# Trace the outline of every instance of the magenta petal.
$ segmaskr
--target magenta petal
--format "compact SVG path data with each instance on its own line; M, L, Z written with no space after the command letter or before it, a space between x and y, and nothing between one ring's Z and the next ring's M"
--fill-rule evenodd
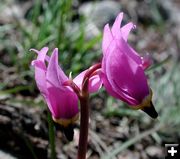
M89 93L94 93L98 91L102 86L102 82L99 75L98 74L93 76L89 79Z
M100 75L103 82L103 84L107 92L112 96L125 102L131 105L133 105L136 101L135 99L129 96L127 92L124 92L122 89L121 92L115 92L117 91L113 89L111 84L109 82L107 78L108 77L104 75L106 74L101 73L101 75Z
M126 42L128 38L128 36L131 30L135 28L135 25L131 22L127 24L121 28L121 32L123 37Z
M123 17L123 13L121 12L117 17L113 25L111 30L114 37L119 37L120 33L121 35L120 30L121 24Z
M36 49L32 49L33 51L37 51L38 55L37 60L35 60L33 61L33 65L35 68L35 79L37 86L40 91L40 92L44 98L47 103L49 108L52 113L54 112L51 106L49 101L48 94L46 79L46 75L47 69L45 64L45 60L48 49L49 48L45 47L43 48L39 51L35 50Z
M48 87L52 87L52 86L61 88L61 89L65 88L62 86L64 82L68 80L68 77L67 77L59 66L58 63L58 50L57 48L55 49L54 50L50 58L49 65L48 65L46 78L48 83Z
M103 36L102 45L103 54L105 54L107 49L108 48L110 44L113 39L113 37L111 31L109 27L109 24L106 24L104 28Z
M38 68L44 71L45 73L47 70L46 66L44 62L39 60L33 60L32 62L34 67L37 68Z
M46 68L45 64L41 61L36 60L34 63L35 69L35 77L36 83L40 91L43 95L47 95L46 79Z
M100 76L103 82L103 84L107 91L110 95L116 98L118 98L122 99L113 89L107 79L106 75L102 72L101 71ZM123 99L124 101L124 98Z
M33 61L35 69L35 79L38 87L41 93L45 96L47 96L46 77L45 79L46 73L47 68L46 70L45 60L44 62L48 49L49 48L45 47L41 49L38 53L38 55L37 60L35 60Z
M115 40L116 42L117 47L121 50L124 51L122 52L131 58L131 59L135 61L138 65L142 65L142 60L139 54L125 41L122 36L120 37L118 38L120 39Z
M130 47L128 43L126 42L130 31L132 31L130 30L136 26L132 23L131 22L127 24L121 28L120 28L123 16L123 13L120 13L117 17L115 21L111 30L112 30L112 33L115 38L115 39L119 39L117 40L117 44L122 45L123 45L123 50L124 48L127 52L128 56L129 56L139 64L142 64L142 61L139 55L134 49Z
M43 60L47 58L48 60L48 56L46 55L48 51L48 47L44 47L39 51L35 49L30 49L30 51L33 51L38 54L37 60L39 60L43 61L45 61Z
M110 94L115 97L120 99L130 104L135 103L135 99L129 96L126 92L124 94L124 92L121 88L121 92L120 93L116 92L117 91L113 89L111 84L109 82L107 78L107 69L106 71L107 60L110 54L114 52L115 49L116 51L117 47L116 40L113 40L110 47L107 50L108 54L107 55L103 57L102 64L102 70L101 77L104 85L106 89L109 93Z
M86 70L82 72L73 79L73 81L81 90L82 86L82 82L84 78L85 73L86 75L87 70Z
M94 93L98 91L101 87L102 86L102 82L99 76L100 75L95 75L91 77L90 77L89 81L89 85L88 89L89 93ZM86 70L82 72L77 76L73 79L73 81L81 90L82 88L82 82L87 71L88 70Z
M105 54L103 55L102 64L102 72L105 73L106 71L106 60L110 52L111 52L117 47L115 42L113 41L115 40L113 40L110 45L107 49Z
M40 91L40 92L44 98L48 106L49 110L53 113L54 113L54 111L50 103L49 98L49 93L47 89L46 76L46 69L45 64L41 61L37 61L37 59L34 63L35 69L35 78L37 86Z
M109 55L106 61L106 72L107 78L111 85L114 90L115 91L119 93L117 94L126 94L126 92L128 96L133 98L137 100L135 102L134 100L134 105L140 104L146 95L147 96L149 93L149 91L147 83L146 77L142 68L136 62L136 61L129 57L127 53L126 52L130 50L127 50L123 43L121 45L117 45L117 46Z
M77 115L79 111L78 108L78 99L77 95L73 92L72 92L67 89L66 91L62 91L61 89L55 87L51 87L49 88L48 88L50 104L51 104L53 110L52 114L54 118L59 119L68 119L72 118L76 115Z

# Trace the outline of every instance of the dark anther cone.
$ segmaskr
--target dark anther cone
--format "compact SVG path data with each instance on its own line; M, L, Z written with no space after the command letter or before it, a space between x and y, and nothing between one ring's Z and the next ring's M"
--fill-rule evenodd
M150 106L145 107L141 109L143 111L151 117L151 118L156 119L158 117L158 113L156 111L154 106L152 102L151 101Z
M72 125L68 125L68 127L63 127L63 130L64 134L68 140L68 141L72 141L74 136L74 126Z

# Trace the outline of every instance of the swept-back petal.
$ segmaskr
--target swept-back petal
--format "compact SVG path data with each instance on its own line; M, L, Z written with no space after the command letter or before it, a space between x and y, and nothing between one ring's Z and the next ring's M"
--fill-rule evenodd
M48 87L49 97L50 103L54 111L54 113L52 113L53 117L57 119L70 119L77 115L79 111L78 106L78 98L76 94L67 89L68 90L64 91L56 87L50 87L49 89Z
M106 51L110 44L113 39L113 37L110 29L109 24L106 24L104 28L103 34L102 47L103 53L104 55L108 52Z
M121 24L123 17L123 13L122 12L120 13L119 14L116 19L113 25L111 30L114 37L119 37Z
M50 56L46 55L49 49L47 48L49 47L43 47L40 51L35 49L30 49L30 51L33 51L38 54L37 60L41 60L44 61L44 59L49 62L49 57Z
M127 41L128 37L129 34L131 30L135 28L135 25L131 22L127 23L129 24L124 25L121 29L121 33L125 41Z
M64 73L58 64L58 50L57 48L55 49L54 50L50 58L49 65L48 65L46 78L48 83L48 87L52 87L52 86L61 88L61 89L65 88L62 86L64 82L68 80L68 78Z
M116 47L116 42L115 44L114 40L112 40L109 46L106 51L106 54L103 55L102 64L102 72L105 73L106 71L106 60L110 52L112 52Z
M32 63L35 69L35 79L37 86L40 91L40 92L44 98L47 103L48 106L51 112L54 113L54 111L49 101L49 96L48 96L49 94L47 89L46 76L47 69L45 64L45 60L47 56L46 54L47 54L48 49L49 48L46 47L42 48L40 51L33 49L30 50L33 51L37 53L38 55L36 60L32 61Z
M46 79L46 67L44 63L42 62L44 61L37 60L35 62L34 60L35 73L35 77L36 83L41 93L41 94L46 95L47 95Z
M37 86L40 91L40 92L44 98L48 106L48 107L52 114L54 114L55 113L53 109L51 103L50 105L49 97L49 93L47 88L46 73L47 70L45 64L41 61L36 60L35 62L34 60L35 74L35 78Z
M35 50L35 49L32 50L36 52L37 51L38 53L37 59L33 61L35 69L35 79L38 87L40 91L43 95L47 95L46 79L45 77L46 75L46 70L45 59L48 49L49 48L45 47L43 48L39 51Z
M149 91L147 83L147 80L143 70L138 64L135 60L134 60L128 56L127 51L131 51L126 49L128 47L124 47L124 43L122 42L118 43L117 47L111 52L109 54L107 59L106 60L106 72L107 78L112 87L114 91L118 92L118 94L125 94L135 100L133 104L135 105L140 104L144 97L148 95ZM116 43L118 41L114 40L115 44Z
M122 51L123 49L123 53L130 57L131 59L135 61L138 65L142 65L142 60L139 54L126 42L122 36L122 35L118 38L120 39L117 39L113 40L116 41L117 48L118 46Z

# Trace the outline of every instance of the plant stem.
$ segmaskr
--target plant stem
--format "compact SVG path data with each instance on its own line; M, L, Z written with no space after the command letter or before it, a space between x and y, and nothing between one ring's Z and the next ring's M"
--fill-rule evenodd
M80 121L80 134L79 141L78 154L77 159L86 159L87 144L88 136L89 119L89 95L87 95L80 98L80 106L81 104L80 112L81 116Z
M89 121L89 94L88 87L89 79L93 73L101 67L101 64L97 64L95 65L94 65L90 68L89 69L84 76L84 78L82 82L82 90L80 91L78 90L76 91L75 84L74 85L72 88L74 88L75 91L78 95L80 102L80 134L79 139L78 152L77 159L86 159L86 155L88 139L88 135Z
M53 121L51 115L51 114L48 110L48 119L49 133L49 138L51 153L51 159L56 159L55 143L55 137L54 126Z

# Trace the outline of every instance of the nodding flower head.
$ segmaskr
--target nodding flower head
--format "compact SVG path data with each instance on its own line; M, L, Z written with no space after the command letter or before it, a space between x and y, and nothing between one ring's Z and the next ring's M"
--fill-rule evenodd
M61 68L58 64L58 50L57 48L55 49L50 57L46 55L49 48L45 47L39 51L32 49L30 49L34 51L38 54L37 59L32 62L33 67L34 65L35 71L35 77L36 83L47 104L50 111L52 115L54 121L65 127L69 125L74 123L78 118L79 111L78 106L78 98L76 94L72 89L63 85L64 82L68 80L68 78L64 73ZM46 63L47 61L47 65L46 67Z
M133 108L137 109L141 109L150 115L151 117L156 118L158 115L155 110L151 102L152 98L152 91L148 85L146 76L144 70L148 66L144 66L143 60L137 52L127 43L127 39L130 31L136 26L131 22L121 27L121 23L123 18L123 13L120 13L117 17L111 29L107 23L104 28L103 38L102 45L103 54L102 65L102 71L101 76L104 86L109 94L127 103Z

